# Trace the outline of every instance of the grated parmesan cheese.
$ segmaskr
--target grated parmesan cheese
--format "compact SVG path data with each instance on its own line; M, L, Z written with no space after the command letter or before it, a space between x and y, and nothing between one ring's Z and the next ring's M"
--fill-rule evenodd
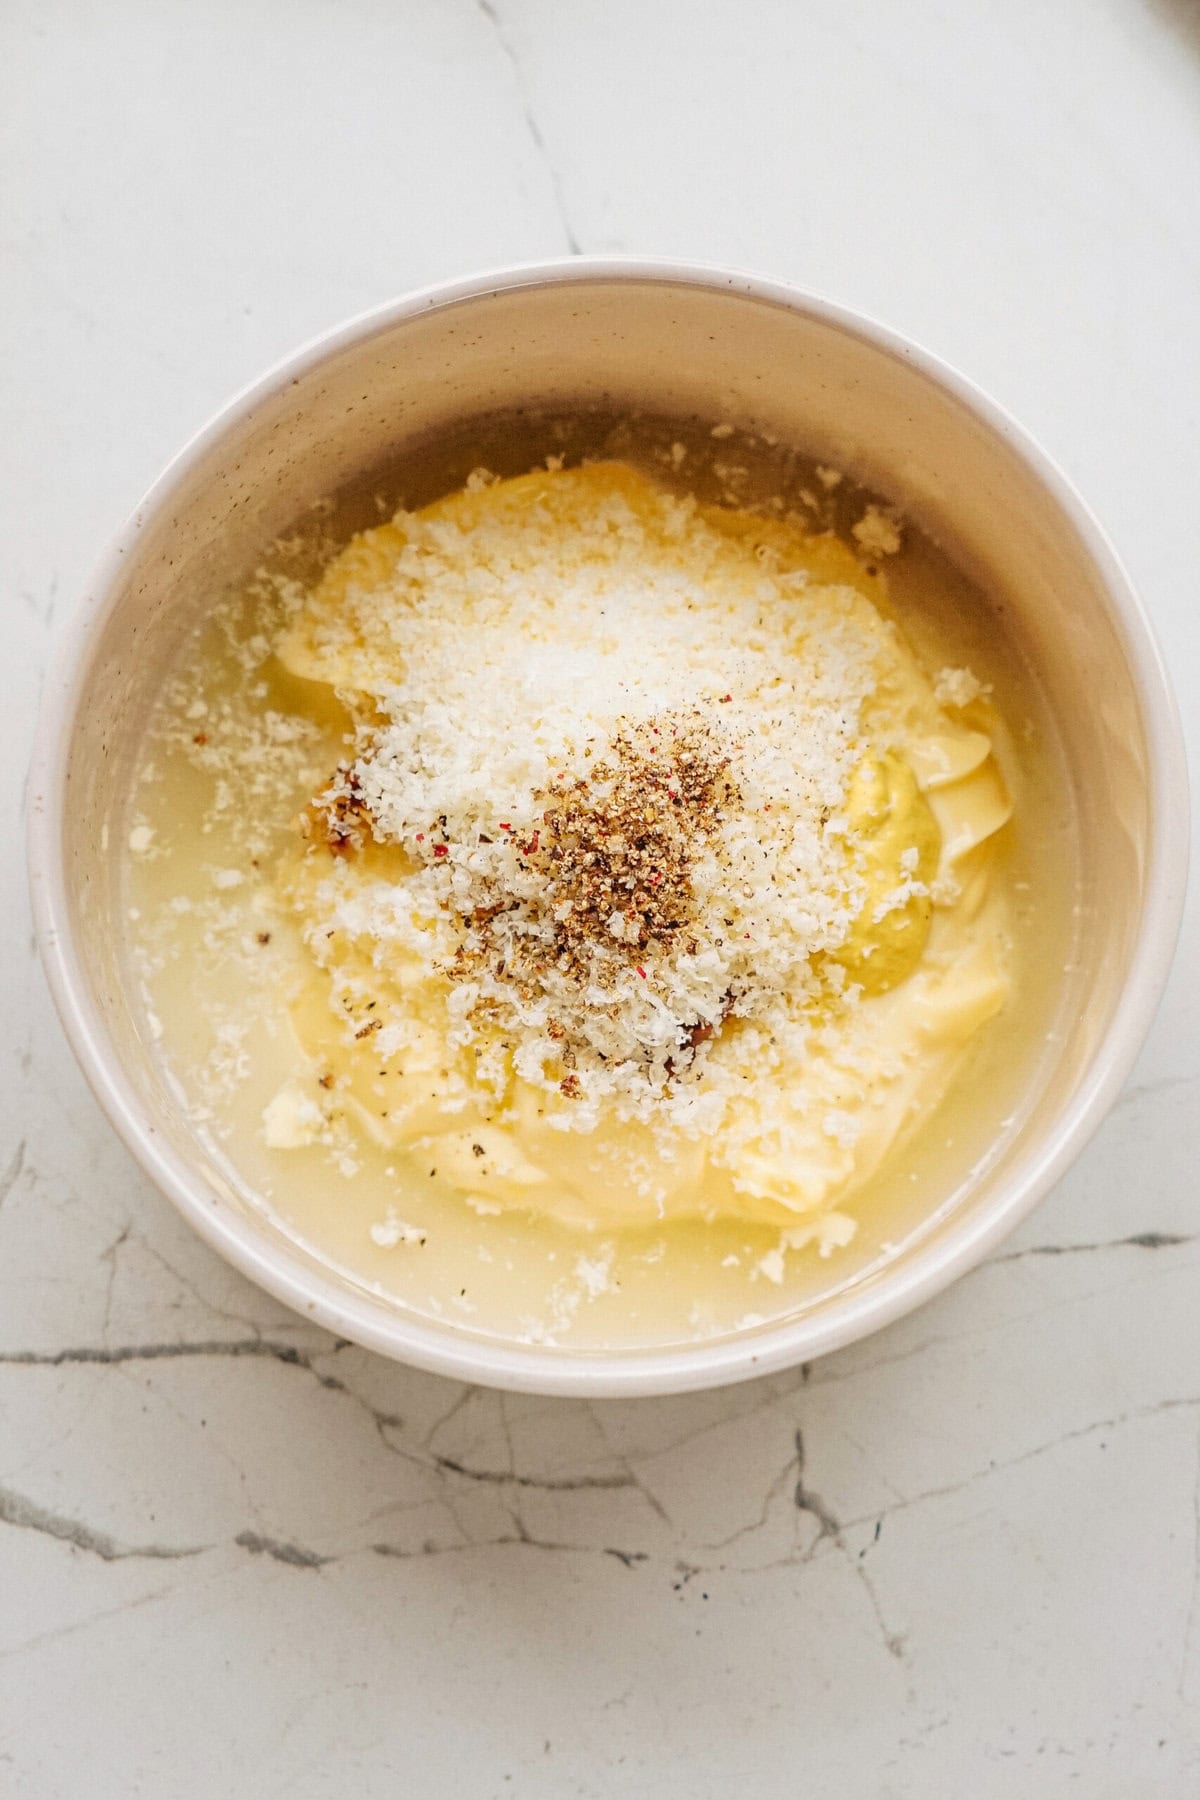
M966 707L985 692L984 685L967 667L946 667L937 672L934 682L934 694L939 704L956 708Z
M453 1042L484 1046L498 1034L512 1045L519 1075L582 1103L573 1122L590 1129L598 1101L615 1095L642 1117L673 1095L679 1112L699 1103L681 1078L728 1017L795 1034L797 1007L843 985L820 961L845 941L865 896L847 802L849 779L870 745L864 718L888 630L855 589L812 586L766 545L751 559L689 503L648 488L631 498L619 486L581 495L568 522L550 507L456 519L401 516L404 541L388 580L350 592L337 619L321 619L323 653L378 672L356 756L317 801L338 844L353 850L367 840L402 847L409 861L403 877L373 882L334 870L321 907L337 932L435 960L457 987L450 1000ZM920 889L911 880L885 899L886 911Z
M324 1116L318 1104L294 1081L282 1088L265 1107L263 1113L264 1140L269 1147L286 1149L303 1147L317 1141L326 1126Z
M868 505L862 517L852 528L852 534L860 548L866 555L885 556L898 553L902 546L902 538L897 515L891 510L886 510L873 503Z
M402 1244L423 1245L426 1241L425 1231L400 1219L394 1208L389 1207L384 1220L372 1224L369 1229L369 1235L374 1244L381 1248L390 1249Z

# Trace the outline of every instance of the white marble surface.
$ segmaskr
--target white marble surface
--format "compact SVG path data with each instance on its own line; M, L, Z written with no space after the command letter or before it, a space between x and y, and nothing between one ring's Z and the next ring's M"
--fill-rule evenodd
M796 279L880 315L957 361L1027 422L1082 485L1140 581L1194 721L1200 666L1196 563L1200 184L1200 14L1189 0L738 0L196 0L10 0L0 17L3 620L3 1072L0 1097L0 1793L6 1796L726 1796L1176 1797L1200 1793L1200 1062L1195 1035L1200 942L1193 906L1169 996L1134 1083L1091 1151L1003 1254L907 1322L807 1370L705 1397L600 1406L507 1398L408 1373L307 1328L229 1271L191 1236L113 1141L65 1051L32 954L17 831L23 771L44 656L99 544L173 447L236 386L305 335L408 286L482 265L582 247L724 259Z

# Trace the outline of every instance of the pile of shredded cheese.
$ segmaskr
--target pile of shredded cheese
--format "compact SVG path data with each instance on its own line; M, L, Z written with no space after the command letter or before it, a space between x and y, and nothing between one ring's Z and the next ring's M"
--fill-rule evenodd
M290 633L281 654L298 672L334 683L359 722L355 753L315 800L315 814L340 856L326 880L310 942L320 959L324 932L422 959L447 977L451 1042L477 1046L480 1077L501 1086L506 1071L579 1102L568 1121L590 1129L599 1104L615 1099L623 1115L649 1118L666 1107L677 1125L694 1109L712 1038L727 1021L755 1028L743 1047L754 1056L760 1037L820 1031L829 1002L855 998L837 957L865 903L861 848L846 804L855 772L887 745L867 719L883 659L895 659L895 632L854 586L813 582L766 523L753 544L723 524L732 516L677 498L614 463L501 484L476 476L465 496L361 536ZM873 923L922 894L915 844L900 856L894 886L872 905ZM396 847L403 857L378 879L345 867L365 841ZM725 1079L745 1079L734 1058Z

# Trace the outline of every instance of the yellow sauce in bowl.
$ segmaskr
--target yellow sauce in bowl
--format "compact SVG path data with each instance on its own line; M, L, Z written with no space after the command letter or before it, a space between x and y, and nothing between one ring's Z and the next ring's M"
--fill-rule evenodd
M689 495L673 446L654 468L611 457L499 479L480 474L443 497L355 533L304 580L274 571L210 627L209 641L169 691L151 731L131 832L130 883L149 1011L177 1077L260 1200L357 1278L477 1327L542 1339L646 1337L726 1329L789 1300L822 1269L853 1260L862 1217L1014 998L1022 911L1011 841L1012 738L982 670L935 661L890 596L885 559L904 560L896 518L859 499L854 529L829 529L851 493L832 472L808 511ZM223 973L197 1014L182 1018L181 993L207 966Z

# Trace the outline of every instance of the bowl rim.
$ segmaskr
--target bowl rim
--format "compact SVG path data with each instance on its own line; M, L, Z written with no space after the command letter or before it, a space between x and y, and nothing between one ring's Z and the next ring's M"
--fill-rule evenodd
M173 456L111 540L61 634L47 674L30 767L27 851L35 930L48 985L68 1042L100 1107L135 1160L204 1240L241 1272L302 1316L369 1349L452 1379L534 1393L594 1398L659 1395L725 1385L813 1360L898 1320L980 1262L1037 1204L1076 1158L1114 1103L1153 1021L1169 974L1183 911L1190 825L1186 760L1180 714L1150 620L1112 544L1061 468L1011 416L957 369L873 318L798 286L755 273L685 260L607 255L519 263L421 287L362 312L299 346L228 400ZM96 645L113 610L123 560L150 517L160 512L197 463L258 408L342 349L427 312L530 287L632 281L724 291L808 316L914 367L998 436L1051 496L1078 534L1099 573L1139 698L1147 735L1151 825L1144 901L1127 980L1109 1025L1073 1097L1049 1127L1021 1179L1002 1184L987 1211L954 1224L895 1269L811 1319L802 1317L690 1344L637 1350L583 1351L492 1341L399 1309L367 1293L341 1288L333 1271L283 1242L272 1242L253 1216L228 1207L189 1160L161 1140L93 1001L70 925L63 834L68 761L74 728Z

